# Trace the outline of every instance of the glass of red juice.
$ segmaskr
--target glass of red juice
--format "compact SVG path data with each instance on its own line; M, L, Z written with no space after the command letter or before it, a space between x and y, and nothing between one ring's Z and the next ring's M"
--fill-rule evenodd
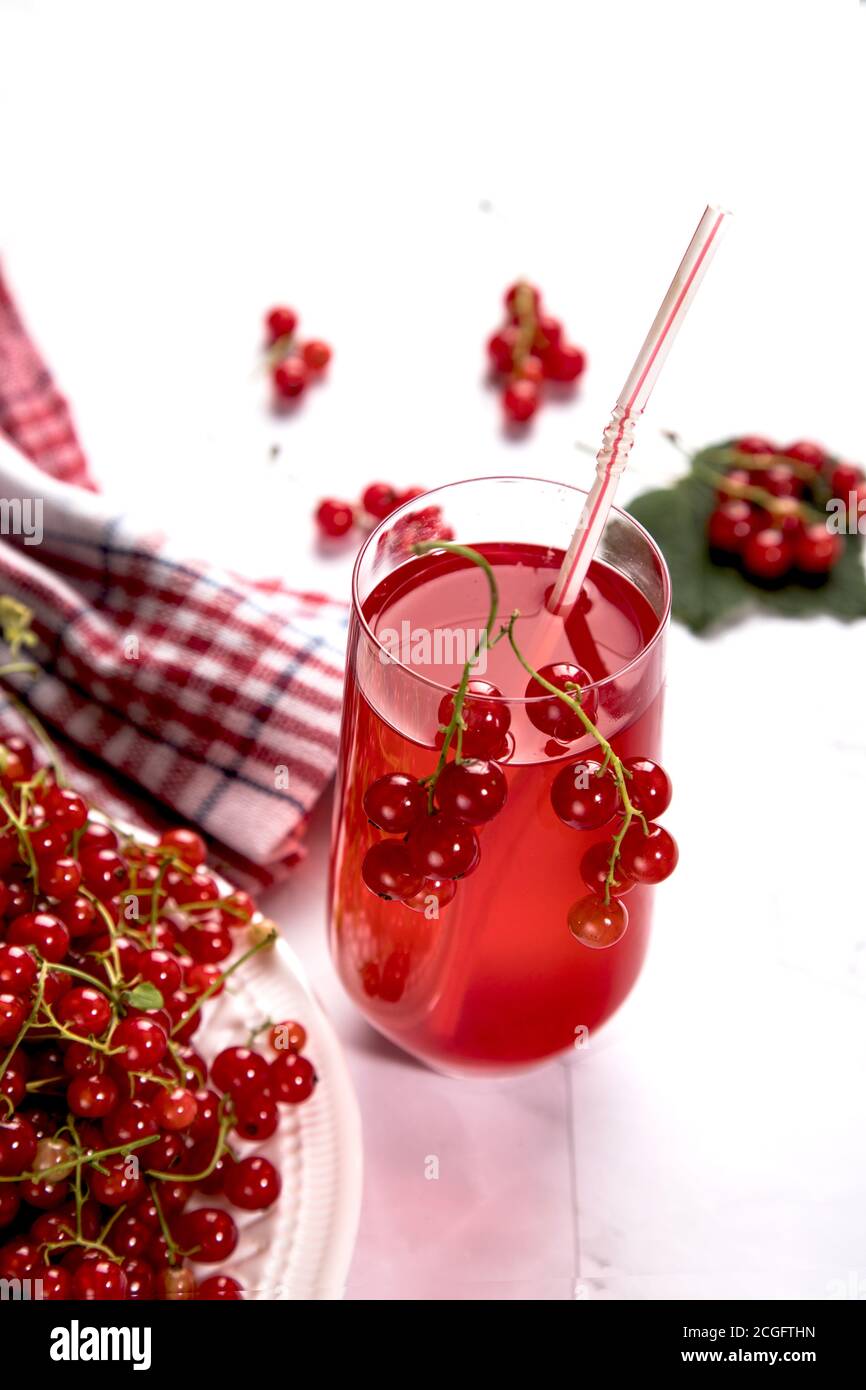
M588 674L581 701L620 758L660 756L665 643L670 607L670 581L663 558L648 534L628 515L613 508L577 605L564 622L551 619L544 607L586 496L577 488L537 479L502 477L458 482L409 501L380 524L360 551L354 574L330 879L330 944L342 982L366 1018L386 1037L440 1071L456 1075L516 1073L579 1045L617 1010L636 980L647 948L653 888L637 885L627 894L628 928L608 949L593 949L572 936L567 922L570 905L588 893L578 869L586 848L610 837L611 828L579 833L560 822L551 805L551 783L563 766L599 754L589 734L561 742L534 722L545 696L526 697L529 678L506 639L486 648L472 675L491 684L501 743L493 754L506 775L508 800L492 821L477 827L481 862L462 880L427 880L410 904L376 896L362 880L362 863L369 846L388 836L369 822L363 803L365 789L388 773L428 778L438 762L443 702L456 686L487 620L491 590L479 566L448 551L413 554L412 542L442 535L482 552L494 569L500 593L494 633L519 609L513 634L533 667L566 660Z

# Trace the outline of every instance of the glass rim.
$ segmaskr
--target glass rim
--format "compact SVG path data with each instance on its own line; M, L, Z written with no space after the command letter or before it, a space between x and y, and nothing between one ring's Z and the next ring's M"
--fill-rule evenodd
M414 680L441 694L453 694L454 686L443 684L421 673L394 657L379 639L365 617L359 594L360 569L370 547L405 508L417 508L440 493L471 484L509 482L539 483L568 490L586 499L589 490L562 481L525 475L494 474L458 480L440 485L412 498L380 521L367 537L358 553L353 568L351 584L351 604L363 630L379 653L387 659L382 663L394 666ZM600 680L581 685L581 691L601 691L614 682L620 680L648 656L664 634L670 619L672 603L672 585L665 557L652 536L640 522L622 508L612 504L608 519L615 514L641 535L658 562L663 586L663 608L655 632L635 656L614 672ZM537 696L484 695L486 699L512 705L530 705L550 699L550 694L544 693Z

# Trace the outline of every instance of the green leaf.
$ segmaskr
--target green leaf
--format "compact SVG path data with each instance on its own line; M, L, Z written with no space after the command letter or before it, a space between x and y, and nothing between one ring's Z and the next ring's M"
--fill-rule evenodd
M123 997L124 1002L127 1006L145 1011L162 1008L164 1003L162 994L158 988L149 982L144 981L139 983L132 989L124 992Z
M692 461L692 471L671 487L642 494L628 505L628 510L651 533L665 556L671 574L674 617L699 634L725 621L731 621L757 609L795 618L825 613L846 621L866 616L866 581L858 535L846 536L843 556L830 575L813 585L794 579L777 589L762 588L745 577L736 567L717 564L711 559L706 537L707 523L716 503L713 487L694 471L696 467L710 467L721 473L731 464L726 444L701 451Z

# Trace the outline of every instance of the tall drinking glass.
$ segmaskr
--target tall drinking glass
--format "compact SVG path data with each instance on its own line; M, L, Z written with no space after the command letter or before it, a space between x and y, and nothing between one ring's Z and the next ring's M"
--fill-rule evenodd
M481 862L462 880L427 880L409 903L374 895L362 880L362 862L370 846L388 836L369 822L363 803L365 790L386 773L428 778L436 765L448 700L486 622L491 594L483 570L462 557L441 551L416 556L411 541L443 533L482 552L493 566L500 592L496 630L518 609L514 637L533 666L568 660L588 673L582 703L620 758L660 755L665 641L670 605L670 583L664 560L648 534L628 515L613 508L578 603L565 625L552 623L544 607L583 502L582 491L556 482L507 477L463 481L413 500L388 517L366 541L355 566L331 866L330 944L343 984L368 1020L391 1040L431 1065L450 1074L507 1074L563 1052L610 1017L632 989L647 949L653 889L639 884L627 894L628 928L608 949L592 949L570 934L569 907L588 892L578 868L586 848L611 836L611 828L582 833L564 825L553 810L550 787L561 768L599 754L591 735L555 739L537 716L545 696L527 696L528 677L506 639L485 650L472 676L490 683L501 743L493 754L507 780L507 800L498 815L477 828Z

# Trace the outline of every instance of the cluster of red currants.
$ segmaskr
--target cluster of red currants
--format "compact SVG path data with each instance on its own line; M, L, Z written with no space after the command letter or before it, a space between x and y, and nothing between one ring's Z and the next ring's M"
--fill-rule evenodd
M282 401L294 401L302 395L310 381L318 379L331 360L333 349L324 341L312 339L302 343L296 340L298 316L294 309L284 306L276 306L265 315L267 346L267 358L270 369L275 396Z
M237 1149L267 1139L277 1128L279 1104L305 1101L316 1081L300 1024L289 1022L272 1027L273 1059L242 1045L221 1051L210 1068L190 1042L202 1023L202 1007L248 957L274 939L272 925L261 919L249 894L237 890L224 897L205 866L205 843L192 829L168 830L156 846L121 836L91 814L83 797L58 783L47 768L36 770L28 741L10 734L0 746L0 800L7 821L0 837L0 1227L6 1228L0 1252L0 1278L27 1280L43 1299L238 1299L240 1283L224 1271L199 1280L192 1265L217 1265L230 1257L239 1238L234 1219L226 1207L200 1201L217 1196L240 1210L266 1209L280 1194L280 1175L267 1157ZM237 928L248 928L254 944L226 967Z
M364 792L363 807L370 822L378 829L396 838L377 841L367 851L362 862L362 879L370 891L385 899L396 899L415 911L425 912L433 901L437 911L453 900L458 880L470 875L481 862L477 829L501 812L507 797L507 782L499 760L509 753L507 738L511 714L497 687L483 680L470 679L460 713L463 725L460 759L442 761L427 783L403 773L390 773L373 782ZM456 727L455 696L444 695L438 713L443 732Z
M529 283L521 281L511 286L505 294L506 323L488 339L487 352L494 374L504 382L503 409L508 423L525 424L535 415L543 398L544 382L575 384L586 368L586 356L583 350L566 342L562 323L544 310L539 291Z
M708 540L713 557L727 563L738 563L749 578L774 585L793 575L813 577L827 576L842 557L844 545L842 537L828 528L826 517L820 517L817 510L830 498L842 499L846 510L851 507L856 529L859 502L866 506L866 481L858 468L831 458L820 446L803 440L782 448L761 437L744 437L731 446L731 465L717 480L716 506L708 521Z
M369 529L402 505L421 495L425 489L416 486L401 491L388 483L374 482L365 488L357 504L329 498L322 501L316 509L315 518L319 530L323 537L330 539L340 538L348 534L356 525Z

